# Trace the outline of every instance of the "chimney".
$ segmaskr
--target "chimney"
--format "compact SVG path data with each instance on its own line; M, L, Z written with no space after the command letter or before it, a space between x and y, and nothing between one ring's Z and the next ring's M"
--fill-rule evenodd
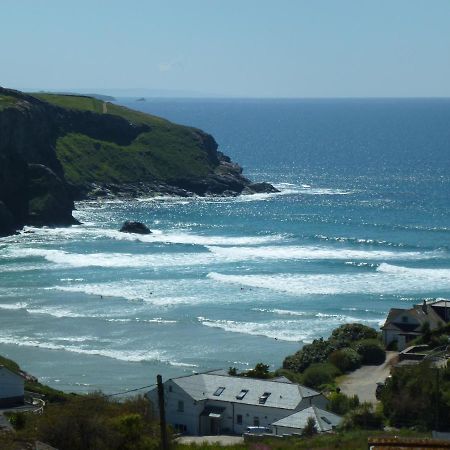
M427 303L425 299L423 300L422 309L425 314L427 314L427 312L428 308Z

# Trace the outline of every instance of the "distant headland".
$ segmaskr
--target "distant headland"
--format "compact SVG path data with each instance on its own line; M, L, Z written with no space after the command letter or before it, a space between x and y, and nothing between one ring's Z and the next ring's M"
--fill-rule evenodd
M11 234L26 224L57 226L77 223L72 216L75 200L116 197L131 198L161 194L183 196L232 196L265 192L278 192L273 186L267 183L253 183L242 175L242 168L218 150L218 145L213 137L199 129L178 125L162 118L129 109L91 96L43 93L29 94L0 87L0 235Z

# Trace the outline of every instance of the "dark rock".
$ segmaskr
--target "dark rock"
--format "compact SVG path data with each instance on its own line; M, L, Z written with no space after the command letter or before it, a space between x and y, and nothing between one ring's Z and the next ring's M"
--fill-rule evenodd
M126 221L122 226L120 230L118 231L127 233L144 234L150 234L151 232L149 228L144 224L140 222L132 221Z
M6 206L1 200L0 202L0 236L4 236L12 234L15 232L16 225L14 217L10 210Z
M249 184L246 188L246 192L242 192L246 194L263 193L276 193L280 192L279 190L269 183L265 182L261 182L257 183L253 183Z
M72 198L66 185L51 169L43 165L37 164L31 164L28 166L29 186L29 214L28 223L36 226L49 225L53 226L60 225L69 225L78 223L72 216L72 212L74 205Z

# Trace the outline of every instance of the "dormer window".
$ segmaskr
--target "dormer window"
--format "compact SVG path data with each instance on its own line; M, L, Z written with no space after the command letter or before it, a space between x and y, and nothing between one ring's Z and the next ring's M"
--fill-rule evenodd
M407 323L408 321L408 317L406 316L402 316L402 321L403 323Z
M225 387L218 387L214 393L213 395L216 396L220 396L223 392L225 389Z
M238 400L242 400L249 391L246 389L242 389L238 395L236 395L236 399Z
M270 392L266 392L262 394L259 398L259 404L265 404L268 398L271 394Z

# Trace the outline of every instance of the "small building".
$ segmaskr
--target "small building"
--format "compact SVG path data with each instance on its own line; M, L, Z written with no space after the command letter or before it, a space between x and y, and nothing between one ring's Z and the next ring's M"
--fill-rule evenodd
M427 302L424 300L423 304L415 305L409 309L392 308L389 312L388 316L384 324L381 328L382 331L384 344L387 346L396 341L398 350L404 350L412 340L422 335L422 328L427 322L431 331L450 321L450 301L442 300L431 302Z
M342 417L328 411L326 411L315 406L312 406L303 410L290 415L273 423L272 426L275 435L282 435L301 434L307 423L309 418L313 418L315 422L318 433L329 432L333 431L342 421Z
M309 388L280 379L266 380L226 375L221 372L210 372L175 378L167 380L164 385L166 420L179 432L195 435L212 435L221 433L242 434L246 431L247 427L263 427L270 428L273 423L294 413L313 406L325 408L328 400L320 393ZM156 408L158 404L157 395L157 388L146 394Z
M10 370L4 366L0 364L0 408L3 408L20 405L24 403L24 378L20 375Z

